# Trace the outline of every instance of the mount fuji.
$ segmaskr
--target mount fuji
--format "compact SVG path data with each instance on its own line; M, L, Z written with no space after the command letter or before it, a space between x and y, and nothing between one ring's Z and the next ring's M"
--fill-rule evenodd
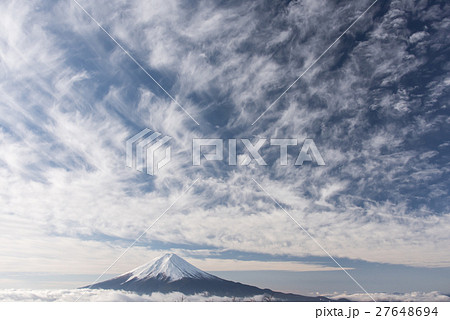
M227 280L220 278L199 269L178 256L174 254L166 254L151 261L128 272L106 281L96 283L81 288L122 290L135 292L141 294L180 292L187 295L196 294L205 294L213 296L232 297L246 297L258 295L264 295L273 298L274 300L289 301L333 301L325 297L311 297L288 293L277 292L269 289L263 289L253 286Z

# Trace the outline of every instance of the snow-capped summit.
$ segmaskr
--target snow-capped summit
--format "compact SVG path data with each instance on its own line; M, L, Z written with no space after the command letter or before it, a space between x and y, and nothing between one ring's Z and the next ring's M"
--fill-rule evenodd
M131 275L127 281L135 280L139 280L151 278L155 278L159 280L164 280L168 282L179 280L184 278L199 279L212 279L216 277L197 268L175 254L171 253L168 253L154 259L148 263L140 266L127 273Z

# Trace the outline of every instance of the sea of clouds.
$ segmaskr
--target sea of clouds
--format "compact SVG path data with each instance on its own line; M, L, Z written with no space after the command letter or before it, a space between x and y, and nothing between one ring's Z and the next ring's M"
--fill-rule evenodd
M0 292L0 302L7 302L19 301L32 302L73 302L77 301L88 302L185 302L204 302L251 301L265 301L265 295L257 295L243 298L225 297L213 296L206 294L185 295L179 292L173 292L165 294L161 293L152 293L151 295L143 294L141 295L136 293L119 290L87 289L69 289L47 290L8 289L2 289Z
M211 296L206 294L185 295L179 292L174 292L165 294L161 293L154 293L150 295L145 294L141 295L130 292L117 290L85 289L31 290L21 289L2 289L0 292L0 302L7 302L21 301L28 302L73 302L77 301L90 302L221 302L244 301L252 301L257 302L268 301L264 295L259 295L242 298ZM430 302L445 301L450 302L450 297L441 293L435 291L433 292L418 292L391 294L387 293L371 293L375 300L380 301ZM366 294L335 294L327 297L334 299L345 298L352 301L372 301Z

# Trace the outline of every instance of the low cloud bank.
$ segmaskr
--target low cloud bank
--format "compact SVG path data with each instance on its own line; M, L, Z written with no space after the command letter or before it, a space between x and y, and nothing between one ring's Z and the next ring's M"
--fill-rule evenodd
M377 301L390 301L394 302L398 301L403 302L450 302L450 296L434 291L432 292L422 292L400 293L371 293L370 295ZM333 299L337 299L344 298L353 301L372 301L370 297L366 294L359 293L357 294L337 294L326 297Z
M211 296L206 294L186 295L179 292L174 292L166 294L158 293L154 293L150 295L141 295L131 292L115 290L89 289L75 289L41 290L8 289L0 289L0 302L22 301L37 302L71 302L77 300L87 302L161 302L186 301L190 302L213 301L254 301L258 302L262 301L266 301L267 297L260 295L242 298ZM380 293L370 293L378 301L409 301L413 302L417 301L424 302L450 301L450 297L436 291L431 292L415 292L398 294ZM335 294L327 297L334 299L345 298L352 301L372 301L366 294Z
M191 302L212 301L265 301L266 297L262 295L258 295L250 297L241 298L210 296L205 294L185 295L179 292L174 292L166 294L158 293L154 293L150 295L141 295L131 292L115 290L89 289L46 290L3 289L0 292L0 302L22 301L37 302L69 302L77 300L87 302L166 302L187 301Z

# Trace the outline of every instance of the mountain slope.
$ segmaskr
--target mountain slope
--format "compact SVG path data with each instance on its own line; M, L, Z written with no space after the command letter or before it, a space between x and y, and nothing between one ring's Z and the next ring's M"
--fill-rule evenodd
M155 259L150 262L119 276L112 279L94 284L82 288L123 290L149 294L156 292L166 293L173 292L180 292L187 295L205 293L206 291L209 295L235 297L247 297L257 295L266 295L278 300L291 301L332 301L324 297L309 297L300 295L283 293L235 282L222 279L201 270L174 254L167 254Z

